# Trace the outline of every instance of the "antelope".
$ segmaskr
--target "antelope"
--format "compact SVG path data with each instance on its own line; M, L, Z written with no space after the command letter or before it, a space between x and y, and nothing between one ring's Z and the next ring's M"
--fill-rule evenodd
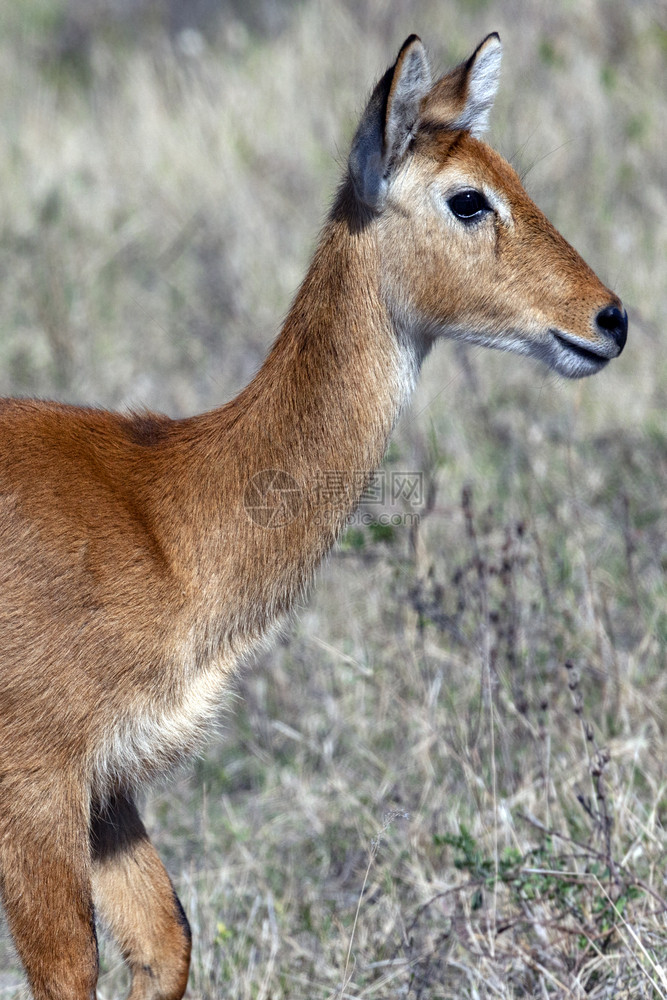
M468 60L433 83L421 39L412 34L373 91L354 136L347 168L305 279L264 365L238 397L211 412L179 420L152 413L124 414L28 399L0 401L0 884L7 921L35 1000L90 1000L98 978L97 920L116 938L131 974L131 1000L180 1000L186 989L192 944L188 921L134 803L138 790L169 772L201 746L237 666L282 622L353 511L436 339L446 337L535 357L561 375L574 379L596 373L623 350L628 318L621 304L531 201L510 165L481 140L498 86L502 44L495 32L484 39ZM323 470L336 470L334 493L314 488Z

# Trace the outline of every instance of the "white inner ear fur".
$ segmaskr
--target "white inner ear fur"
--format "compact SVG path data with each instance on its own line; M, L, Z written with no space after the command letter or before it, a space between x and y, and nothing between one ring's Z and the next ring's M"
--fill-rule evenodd
M388 104L384 133L383 164L385 174L395 167L403 155L410 141L415 124L418 118L421 101L430 88L431 76L425 49L420 41L415 41L405 55Z
M474 137L479 138L484 134L488 126L488 119L499 85L502 50L500 39L496 36L491 36L481 47L469 72L468 81L468 93L465 107L453 124L455 128L469 131Z
M368 105L356 133L350 156L350 169L357 193L361 199L373 208L382 208L390 181L410 141L415 124L418 118L421 101L430 88L430 70L425 50L421 42L415 38L396 70L385 116L383 106L376 89Z
M430 69L424 48L420 41L415 41L406 54L388 106L384 134L384 146L383 155L386 169L394 165L399 161L410 141L415 124L418 118L421 100L429 90L431 77Z

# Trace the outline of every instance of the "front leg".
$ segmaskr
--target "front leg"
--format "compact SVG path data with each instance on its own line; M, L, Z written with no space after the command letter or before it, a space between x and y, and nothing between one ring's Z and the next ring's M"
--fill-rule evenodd
M91 888L87 810L74 804L79 798L65 778L56 783L52 774L47 781L32 772L30 779L13 782L5 772L0 783L0 888L10 931L27 976L34 1000L94 1000L99 968Z
M189 924L167 873L145 830L132 799L126 795L118 795L101 809L94 810L91 822L92 883L96 912L115 938L132 975L132 987L128 1000L180 1000L186 990L190 960L191 940Z

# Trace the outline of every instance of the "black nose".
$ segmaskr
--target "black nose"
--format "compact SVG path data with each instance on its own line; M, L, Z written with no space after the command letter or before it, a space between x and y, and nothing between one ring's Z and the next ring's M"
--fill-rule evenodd
M617 306L609 306L600 311L596 317L596 323L599 329L610 335L614 340L618 346L620 355L624 347L627 339L628 322L627 312L618 308Z

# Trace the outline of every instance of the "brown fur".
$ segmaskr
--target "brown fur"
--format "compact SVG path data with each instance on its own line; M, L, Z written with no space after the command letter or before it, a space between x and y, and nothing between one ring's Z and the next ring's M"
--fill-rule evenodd
M377 466L424 357L436 335L455 336L535 354L566 374L585 375L619 352L594 321L601 308L621 306L531 202L511 168L486 145L452 125L442 108L445 94L456 115L467 105L470 67L496 42L486 41L469 61L422 99L418 90L426 56L412 59L420 40L411 38L367 111L355 143L354 169L341 188L308 273L264 368L237 398L214 412L178 421L155 415L126 415L30 400L4 400L0 409L0 884L8 921L36 1000L86 1000L94 994L97 975L96 916L111 929L133 974L131 1000L179 1000L186 987L190 948L188 923L133 804L134 790L167 772L201 744L236 665L288 612L356 505L366 476ZM473 226L464 225L447 209L446 198L459 185L487 190L500 206ZM554 339L554 330L592 346L592 359L582 359ZM372 146L392 134L393 150ZM378 202L363 202L364 183ZM404 85L402 65L409 65L412 79Z

